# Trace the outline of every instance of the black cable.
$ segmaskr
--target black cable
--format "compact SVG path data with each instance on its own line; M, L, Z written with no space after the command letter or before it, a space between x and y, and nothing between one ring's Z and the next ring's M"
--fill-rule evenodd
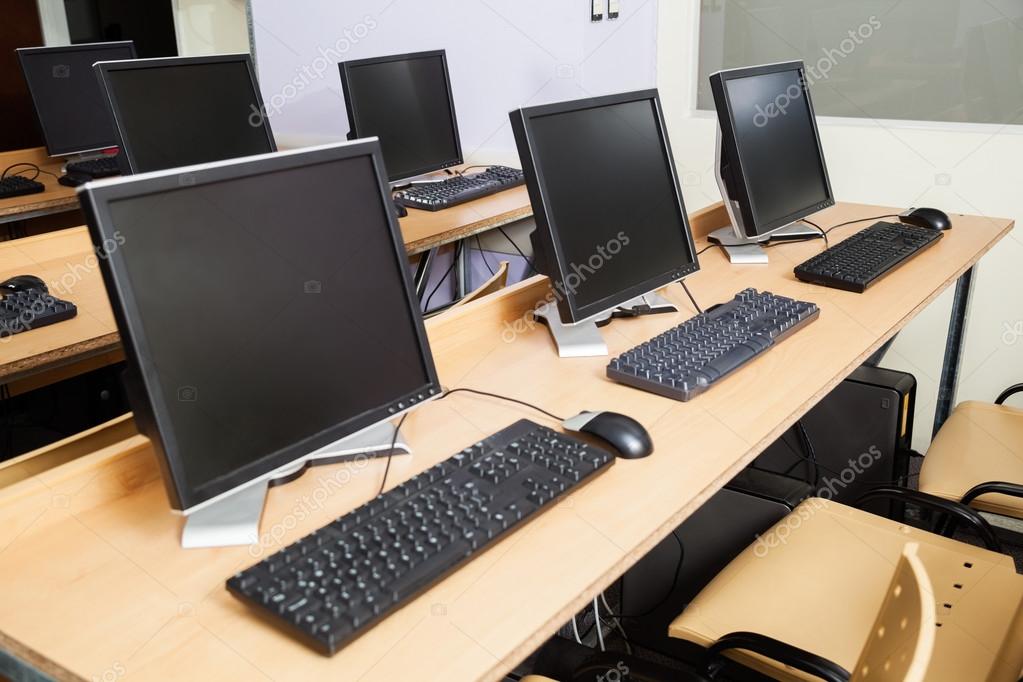
M819 488L820 480L820 468L815 449L803 424L802 420L798 420L795 425L802 445L805 449L808 461L813 464L813 480L811 485L815 489Z
M384 491L396 443L400 433L400 430L406 419L409 413L409 411L402 415L394 431L394 432L387 457L385 469L379 490L377 496L380 496Z
M830 248L827 232L821 227L815 223L811 221L804 218L802 221L803 222L818 230L821 234L825 242L825 248Z
M679 283L683 288L688 296L694 307L699 313L703 315L704 311L698 304L693 296L684 280L679 280Z
M485 253L482 247L479 234L478 233L475 237L477 248L479 252L484 263L491 275L495 274L494 269L490 265L487 258Z
M670 534L678 544L679 548L679 555L674 574L673 580L670 588L662 599L656 604L645 612L638 614L620 614L608 613L613 617L620 619L636 619L646 617L664 605L671 596L677 587L684 558L684 547L682 542L678 537L674 530Z
M454 269L458 258L458 248L456 248L454 258L451 264L434 287L426 299L423 307L424 311L429 311L429 305L434 295L440 287L447 279Z
M461 392L466 392L507 401L531 408L559 422L564 421L564 418L559 416L533 404L514 398L502 395L465 387L460 387L447 390L444 394L440 396L437 400L442 400L454 393Z
M498 227L497 229L512 246L515 250L526 262L534 273L540 274L533 263L510 237L505 231L503 227Z
M698 256L716 247L721 245L714 243L712 243L697 252L693 255Z
M828 234L838 228L858 223L871 221L872 220L879 220L885 218L895 218L902 217L898 214L887 214L878 216L858 219L844 222L833 226L827 229L824 233Z

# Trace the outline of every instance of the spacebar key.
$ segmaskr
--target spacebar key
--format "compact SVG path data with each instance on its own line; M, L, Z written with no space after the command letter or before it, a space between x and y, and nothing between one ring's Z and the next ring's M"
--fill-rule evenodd
M699 369L710 376L710 381L714 381L732 371L759 354L751 347L744 344L740 344L731 350L715 358Z
M423 588L435 582L451 568L470 554L471 543L462 539L447 546L437 554L412 567L410 571L385 587L396 602L402 602L413 596Z

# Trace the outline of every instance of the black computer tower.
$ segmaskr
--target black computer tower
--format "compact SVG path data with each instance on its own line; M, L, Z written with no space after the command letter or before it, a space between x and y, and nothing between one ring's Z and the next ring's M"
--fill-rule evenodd
M906 483L912 436L916 381L910 374L863 365L824 398L801 420L815 452L819 481L794 429L766 449L752 464L675 530L679 542L668 536L623 576L620 597L622 615L645 614L641 617L624 621L631 642L680 660L698 660L702 651L693 645L666 637L668 624L722 568L806 497L814 495L849 504L872 486L894 482ZM864 508L893 517L902 510L884 501ZM682 565L678 565L681 541Z
M801 419L816 457L816 473L794 428L764 451L751 466L755 468L797 477L811 484L815 495L851 505L867 490L880 485L905 485L908 479L917 380L910 374L876 367L861 366ZM887 502L869 503L864 509L890 516L899 512Z

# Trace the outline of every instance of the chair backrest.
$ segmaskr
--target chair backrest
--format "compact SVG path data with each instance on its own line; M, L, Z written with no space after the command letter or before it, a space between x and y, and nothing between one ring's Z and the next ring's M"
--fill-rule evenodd
M919 545L909 542L904 548L874 625L850 679L857 682L888 681L921 682L924 678L933 653L936 625L936 611L934 594L930 580L917 554Z
M468 303L481 297L498 291L502 289L506 286L507 282L509 261L501 261L497 270L485 283L454 304L452 307L457 307Z

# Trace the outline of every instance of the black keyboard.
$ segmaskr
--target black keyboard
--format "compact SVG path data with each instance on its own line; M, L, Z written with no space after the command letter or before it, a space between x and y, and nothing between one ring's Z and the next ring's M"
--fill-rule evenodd
M609 378L634 387L681 401L688 401L706 390L716 382L793 333L817 319L820 309L814 304L747 288L735 296L733 300L710 309L611 360L606 371Z
M521 170L500 166L491 166L486 171L471 175L457 175L448 179L438 182L413 185L398 191L394 195L395 202L402 206L432 211L438 211L520 185L524 184L524 176Z
M615 458L607 452L527 420L521 420L464 450L227 580L227 590L321 653L330 655L455 569L613 463Z
M47 292L39 289L27 289L15 292L7 292L0 301L0 338L56 323L77 316L77 308L73 303L57 299Z
M95 158L68 162L65 167L66 174L80 174L87 175L93 178L100 178L118 175L120 174L117 155L106 155Z
M860 293L911 258L936 243L943 235L942 231L899 223L879 222L857 233L796 267L794 273L798 279L820 285Z
M43 184L37 181L29 179L19 175L12 175L0 180L0 199L43 192L46 188Z

